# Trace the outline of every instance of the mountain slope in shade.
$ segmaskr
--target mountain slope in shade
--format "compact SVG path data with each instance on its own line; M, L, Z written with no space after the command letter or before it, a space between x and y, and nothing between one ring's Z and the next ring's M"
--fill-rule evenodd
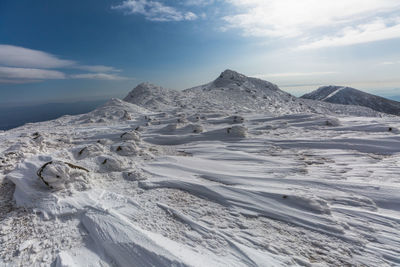
M301 98L306 99L318 100L336 104L350 105L354 105L367 107L380 112L396 115L400 115L400 102L395 101L367 93L361 91L350 87L334 86L324 86L308 94L303 95Z

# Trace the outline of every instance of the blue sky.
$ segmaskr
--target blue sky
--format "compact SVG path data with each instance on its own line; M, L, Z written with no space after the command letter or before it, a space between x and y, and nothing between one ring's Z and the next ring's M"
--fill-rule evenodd
M283 89L297 95L326 84L348 85L370 92L386 96L400 95L400 36L400 2L396 0L191 0L184 1L140 0L83 0L79 1L45 0L1 0L0 5L0 102L36 102L97 99L114 96L122 97L138 83L148 81L170 88L183 89L211 81L224 69L229 68L276 83Z

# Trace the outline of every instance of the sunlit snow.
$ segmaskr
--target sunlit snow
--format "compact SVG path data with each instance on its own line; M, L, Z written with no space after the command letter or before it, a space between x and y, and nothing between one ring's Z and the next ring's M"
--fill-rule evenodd
M0 264L30 266L34 265L77 266L343 266L391 266L400 264L400 131L400 117L384 114L365 107L340 105L296 98L280 90L276 85L227 70L211 83L180 92L145 83L134 89L124 100L113 99L95 111L82 115L62 117L56 120L26 125L0 134Z

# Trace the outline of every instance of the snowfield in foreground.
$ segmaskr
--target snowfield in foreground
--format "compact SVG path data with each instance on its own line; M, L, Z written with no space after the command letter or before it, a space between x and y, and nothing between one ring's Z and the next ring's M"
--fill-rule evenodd
M349 266L400 266L400 121L398 117L382 115L361 107L355 117L356 108L285 98L278 107L279 91L262 97L256 89L249 98L274 104L263 110L262 102L254 102L254 108L240 106L241 97L231 106L225 106L240 93L247 94L246 79L238 88L222 83L223 93L210 86L191 89L181 94L165 93L162 88L143 85L133 98L142 103L132 104L116 99L88 114L63 117L53 121L31 124L0 134L0 266L49 266L52 262L56 266ZM196 91L204 96L188 106ZM223 108L218 109L216 103L226 96ZM236 76L231 81L238 85Z

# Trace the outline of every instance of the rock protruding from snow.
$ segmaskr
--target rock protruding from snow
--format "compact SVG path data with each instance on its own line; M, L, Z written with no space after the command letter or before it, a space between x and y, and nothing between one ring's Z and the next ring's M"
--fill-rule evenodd
M336 104L351 105L362 106L370 108L377 111L395 115L400 115L400 102L395 101L374 95L366 93L356 89L350 87L338 86L334 86L325 86L321 87L314 91L308 94L303 95L301 98L306 99L318 100L322 101Z
M135 131L128 131L130 132L125 132L120 135L120 138L123 140L132 140L138 142L140 142L140 136L139 132Z
M325 122L325 125L328 126L337 127L335 126L340 126L340 120L336 118L332 117L331 118L327 118Z
M244 121L244 117L236 115L235 116L231 116L229 119L233 122L231 123L243 123Z
M227 128L227 134L233 137L245 138L247 135L248 129L246 127L242 126L235 126Z

